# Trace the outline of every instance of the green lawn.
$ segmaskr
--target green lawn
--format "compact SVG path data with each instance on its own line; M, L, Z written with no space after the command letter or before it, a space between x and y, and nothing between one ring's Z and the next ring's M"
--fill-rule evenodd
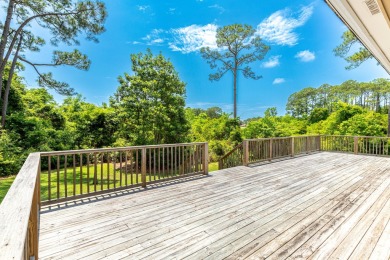
M9 176L11 177L1 178L0 179L0 203L1 203L6 194L12 183L15 178L15 176Z
M209 163L209 172L210 172L218 170L218 162L211 162L213 163Z
M114 171L114 165L99 164L96 170L96 184L95 186L94 176L95 170L94 165L88 166L78 167L77 166L73 172L73 168L68 168L66 174L64 170L60 169L58 174L56 170L52 170L50 174L50 195L51 199L65 197L65 191L68 197L69 196L77 195L83 193L105 190L109 188L119 187L121 186L134 184L141 183L141 174L120 172L119 170ZM161 169L160 173L156 172L147 173L147 181L152 181L162 179L179 175L179 170L172 171L162 171ZM49 197L49 175L47 171L43 171L41 174L41 199L46 201ZM0 179L0 202L1 202L16 176L9 177ZM210 172L218 170L218 162L209 163L209 170Z

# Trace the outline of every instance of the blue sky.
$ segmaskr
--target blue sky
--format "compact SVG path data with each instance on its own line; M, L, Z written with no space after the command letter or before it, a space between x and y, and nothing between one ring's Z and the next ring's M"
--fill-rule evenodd
M339 84L346 80L370 81L379 77L390 77L374 60L367 62L357 69L350 71L345 70L346 63L340 58L334 56L331 50L341 42L340 36L347 29L325 3L321 0L314 1L310 0L295 1L287 0L270 1L262 0L219 0L151 1L141 0L137 1L117 0L106 2L109 15L106 24L106 32L99 36L100 43L94 43L82 40L79 49L88 55L92 62L89 71L80 71L67 67L51 69L56 79L66 81L89 102L99 104L106 102L118 87L117 77L125 72L130 72L130 54L142 52L149 48L156 54L160 52L172 61L182 80L187 83L187 106L204 108L218 106L231 113L233 100L232 75L226 74L219 82L209 82L208 75L213 72L199 54L199 49L204 46L215 48L215 31L219 27L235 23L243 23L251 25L257 33L271 49L263 61L252 63L253 70L264 78L257 80L238 78L238 114L242 119L263 115L264 110L269 107L277 107L279 114L285 114L285 105L290 94L308 86L317 87L324 83ZM48 45L39 53L30 54L30 60L43 62L50 61L52 48ZM29 87L36 87L36 74L28 67L23 74ZM42 36L49 37L43 29L32 28ZM62 97L54 94L57 101L61 103ZM75 47L59 46L70 50Z

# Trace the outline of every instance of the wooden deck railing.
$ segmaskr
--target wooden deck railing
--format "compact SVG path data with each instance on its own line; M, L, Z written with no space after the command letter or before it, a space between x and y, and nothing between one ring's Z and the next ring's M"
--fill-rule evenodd
M38 233L40 206L109 192L135 186L145 187L149 184L165 180L180 178L197 174L208 174L208 143L189 143L187 144L177 144L144 146L52 152L34 153L30 154L17 176L0 206L0 259L38 259Z
M245 165L278 159L289 157L304 153L312 152L320 150L319 146L320 142L319 136L299 136L297 137L288 137L272 138L252 139L244 140L243 144L244 148L243 164Z
M207 143L191 143L187 144L157 145L116 148L81 150L52 152L45 152L41 153L41 162L42 166L41 181L42 204L45 205L74 199L115 190L125 189L131 186L139 186L146 187L147 184L159 181L187 176L200 173L207 174L208 170L207 157Z
M301 136L274 138L248 139L224 156L219 161L219 169L223 169L243 165L247 165L275 159L291 157L296 155L318 151L323 151L338 152L358 154L382 156L390 156L390 137L355 136L329 135L322 135L320 136Z
M321 150L325 151L344 152L349 153L370 155L383 156L390 156L390 137L383 137L361 136L348 136L334 135L332 136L321 136Z
M38 239L39 209L40 199L39 186L40 158L39 153L34 153L29 155L27 159L18 174L0 206L0 259L38 259Z
M245 140L231 151L222 157L219 161L219 169L223 169L243 165L247 165L261 162L290 157L301 154L320 150L320 136L296 136L294 137L264 138L258 139L249 139Z

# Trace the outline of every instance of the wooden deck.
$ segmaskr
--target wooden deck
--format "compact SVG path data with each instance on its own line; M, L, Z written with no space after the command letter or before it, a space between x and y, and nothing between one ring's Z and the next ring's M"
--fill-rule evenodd
M390 158L324 152L254 167L237 167L211 173L209 176L158 186L144 190L140 188L99 198L69 203L65 206L59 206L43 209L40 222L40 232L39 251L41 259L173 259L205 259L238 259L242 258L257 259L325 259L330 258L349 259L390 259Z

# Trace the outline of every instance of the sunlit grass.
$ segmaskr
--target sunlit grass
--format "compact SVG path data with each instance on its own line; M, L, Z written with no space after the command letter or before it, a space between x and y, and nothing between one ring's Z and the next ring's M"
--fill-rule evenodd
M1 203L6 194L13 182L16 176L8 176L10 177L0 178L0 203Z
M209 163L209 172L215 171L219 169L218 162L211 162L213 163Z

